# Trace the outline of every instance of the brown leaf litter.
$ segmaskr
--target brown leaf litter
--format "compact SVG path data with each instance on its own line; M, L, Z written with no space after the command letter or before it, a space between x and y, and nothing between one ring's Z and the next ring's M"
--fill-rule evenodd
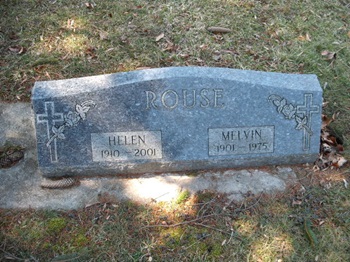
M329 127L329 124L335 120L337 116L334 114L331 119L325 115L322 115L322 122L321 137L320 156L316 161L314 165L314 171L325 170L329 168L333 169L334 168L338 169L344 165L347 161L341 154L344 150L344 148L340 139L336 137L336 136Z

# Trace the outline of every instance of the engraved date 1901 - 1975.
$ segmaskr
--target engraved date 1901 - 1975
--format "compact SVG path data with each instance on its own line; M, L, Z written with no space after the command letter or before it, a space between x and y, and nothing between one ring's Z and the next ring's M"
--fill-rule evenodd
M274 148L274 126L260 126L258 127L245 127L225 128L221 128L209 129L209 156L228 155L234 155L254 153L269 153L273 152Z

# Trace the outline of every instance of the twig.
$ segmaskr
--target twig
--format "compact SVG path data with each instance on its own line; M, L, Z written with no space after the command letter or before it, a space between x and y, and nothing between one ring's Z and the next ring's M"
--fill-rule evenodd
M94 202L86 205L85 208L86 209L95 205L101 204L101 202L97 201L99 202Z
M211 203L215 201L215 199L211 199L211 200L204 203L203 204L200 208L197 213L200 214L200 213L204 208L206 206Z
M8 252L3 249L0 249L3 253L4 252L5 255L6 253L6 257L4 258L9 259L15 259L19 261L28 261L28 259L24 259L17 257L14 255Z
M242 241L243 241L242 238L238 237L240 236L235 236L233 235L233 231L230 232L223 230L213 227L200 223L193 223L196 225L211 229L217 231L221 233L230 235L230 240L233 236L234 237L239 240Z
M252 208L257 205L260 201L262 197L262 194L264 193L261 193L255 203L243 209L239 208L239 210L240 212L248 210ZM241 208L243 205L242 203Z
M140 229L148 228L161 227L166 227L168 228L175 227L183 225L192 223L205 218L214 216L217 214L209 214L211 215L201 216L203 217L198 217L192 220L182 222L174 224L168 225L159 224L157 225L150 225L141 227Z

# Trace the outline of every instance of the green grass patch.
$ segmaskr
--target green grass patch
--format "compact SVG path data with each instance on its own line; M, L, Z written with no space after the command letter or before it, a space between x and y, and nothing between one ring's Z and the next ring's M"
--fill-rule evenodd
M176 200L175 201L176 204L181 204L188 200L190 196L190 192L188 190L184 190L180 192Z
M350 191L341 183L333 182L331 189L318 186L308 186L302 194L293 189L277 196L251 196L241 203L228 202L224 195L216 195L212 192L211 197L199 202L197 196L191 196L186 202L175 206L171 203L155 204L145 206L130 202L111 203L95 205L81 210L61 212L33 211L16 211L0 210L0 260L10 256L22 259L32 259L50 261L55 258L74 257L96 261L114 260L119 261L147 261L151 259L155 261L275 261L314 261L317 257L321 261L348 261L350 257L349 247L350 233L349 205Z

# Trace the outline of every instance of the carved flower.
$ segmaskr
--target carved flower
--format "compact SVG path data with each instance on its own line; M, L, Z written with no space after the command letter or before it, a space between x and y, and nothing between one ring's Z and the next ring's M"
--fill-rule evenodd
M67 115L65 117L65 125L69 127L71 127L76 126L78 122L79 122L81 118L78 114L71 111L69 111Z
M293 119L295 117L296 109L292 104L288 104L290 105L285 105L282 110L283 115L288 119Z
M287 103L286 99L283 98L282 100L278 101L276 101L276 104L278 113L281 113L282 109L284 108Z

